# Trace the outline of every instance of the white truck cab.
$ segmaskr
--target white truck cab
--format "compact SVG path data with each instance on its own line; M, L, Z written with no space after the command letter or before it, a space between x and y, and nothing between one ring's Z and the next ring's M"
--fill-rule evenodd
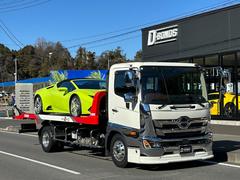
M194 64L186 63L147 62L135 62L133 63L127 63L117 64L112 66L109 73L108 92L108 121L106 138L105 142L107 153L111 153L114 163L120 167L125 167L128 163L151 164L158 164L193 160L206 159L213 157L212 152L212 134L209 130L210 115L205 80L200 67Z

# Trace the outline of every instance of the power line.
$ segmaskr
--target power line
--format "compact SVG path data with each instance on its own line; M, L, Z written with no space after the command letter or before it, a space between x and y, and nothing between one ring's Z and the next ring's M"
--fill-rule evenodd
M13 1L2 2L0 3L0 7L1 7L4 6L2 7L14 4L18 4L24 2L22 1L27 1L25 0L11 0Z
M15 36L5 24L0 18L0 23L4 26L5 30L9 33L8 34L12 35L10 36L13 37L17 43L21 45L23 48L24 46L24 44Z
M123 33L116 35L111 36L104 38L100 39L87 42L71 46L70 46L66 48L70 48L69 49L78 47L87 45L92 44L93 44L104 41L115 38L123 36L134 33L138 32L140 29L136 29L138 30L135 30Z
M1 7L0 5L0 11L1 9L5 10L9 9L18 8L22 6L24 6L34 4L39 1L42 1L40 0L30 0L32 1L22 2L18 4L15 4L11 5L11 4L5 7Z
M142 27L143 29L143 26L158 22L159 22L159 20L157 21L153 21L149 23L146 23L141 25L135 26L137 27L141 27L134 30L125 32L120 34L110 36L95 40L86 42L71 46L70 46L66 48L70 48L69 49L78 47L83 46L90 45L88 44L93 44L104 41L111 39L116 38L130 34L135 33L141 30ZM202 8L197 11L199 12L193 11L191 12L196 12L191 14L189 12L186 16L186 13L184 17L180 15L171 18L176 20L176 17L181 18L192 16L197 14L201 14L201 13L221 7L234 3L238 2L240 1L234 0L230 0L232 1L227 0L229 1L224 1L223 3L219 4L218 5L207 9L205 7L204 9ZM133 28L131 27L129 28L125 28L128 29ZM107 36L110 33L106 33ZM166 20L169 21L169 20L170 19ZM113 32L114 31L110 32L113 33ZM102 33L101 37L103 35ZM96 34L95 37L97 36ZM200 10L202 11L199 11Z
M59 41L61 42L71 42L79 40L90 39L92 38L104 36L116 33L133 29L138 28L140 30L146 26L149 25L161 22L173 20L174 18L174 20L191 16L202 13L212 10L222 7L224 7L228 5L232 5L235 3L239 2L239 0L227 0L220 3L216 4L212 6L209 6L192 11L191 11L187 13L183 13L176 16L173 16L169 18L165 19L160 19L156 20L146 23L138 25L125 28L120 29L115 31L111 31L106 33L102 33L90 36L88 36L77 38L70 39L64 40Z
M20 48L22 48L10 35L4 28L0 23L0 27L3 31L9 38L12 42Z
M0 45L9 46L16 46L16 44L12 44L4 43L0 42Z
M100 47L108 45L117 43L129 40L135 39L141 37L141 35L136 35L138 36L134 36L126 38L120 40L107 43L100 44L95 46L87 47L87 49L92 49L93 48Z
M8 10L5 10L1 11L0 9L0 13L4 13L16 11L29 8L38 6L44 4L45 4L51 1L52 0L44 0L46 1L42 1L38 3L35 3L33 4L20 7L13 8Z

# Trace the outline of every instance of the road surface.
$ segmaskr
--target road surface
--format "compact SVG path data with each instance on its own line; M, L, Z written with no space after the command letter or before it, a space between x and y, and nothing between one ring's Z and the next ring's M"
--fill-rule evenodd
M21 134L5 132L0 132L0 180L43 180L52 179L50 180L73 179L83 180L90 179L94 180L103 179L119 180L126 179L135 179L139 180L141 179L188 180L202 180L206 179L217 180L235 180L240 178L240 166L221 163L223 164L216 164L212 162L204 162L196 161L192 162L153 166L134 165L129 168L123 169L116 167L110 159L99 155L93 155L85 150L77 150L69 149L63 152L49 153L43 152L38 142L37 135Z

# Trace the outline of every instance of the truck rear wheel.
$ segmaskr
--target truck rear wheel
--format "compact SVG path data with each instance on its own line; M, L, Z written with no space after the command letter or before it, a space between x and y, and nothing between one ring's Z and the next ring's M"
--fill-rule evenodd
M112 159L115 165L119 167L124 168L128 166L127 155L127 147L124 139L121 135L117 134L112 138L111 144L110 148L111 147L110 151L111 153Z
M62 142L58 142L53 139L53 134L52 127L50 126L44 126L42 130L40 136L40 145L41 143L42 149L46 152L50 152L59 151L63 149L64 145Z

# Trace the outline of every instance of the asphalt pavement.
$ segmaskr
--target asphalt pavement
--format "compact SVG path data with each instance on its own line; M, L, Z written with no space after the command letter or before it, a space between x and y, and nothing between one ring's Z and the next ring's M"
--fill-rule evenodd
M105 157L96 155L96 153L89 150L80 150L68 149L62 152L52 153L46 153L42 151L36 135L23 134L4 132L0 132L0 180L23 180L52 179L50 180L73 179L119 179L170 179L198 180L209 179L223 180L239 179L240 175L240 166L236 166L224 163L220 164L216 164L213 162L196 161L184 163L178 163L163 165L146 166L134 165L129 168L123 169L116 167L110 159Z

